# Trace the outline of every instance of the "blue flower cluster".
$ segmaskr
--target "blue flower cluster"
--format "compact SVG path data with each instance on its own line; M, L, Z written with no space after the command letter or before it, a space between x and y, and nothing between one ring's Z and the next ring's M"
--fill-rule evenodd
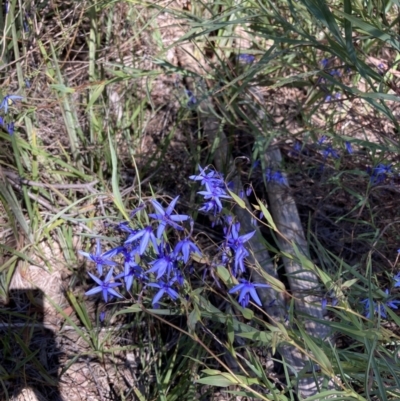
M177 196L165 207L157 200L151 199L148 204L140 204L131 214L132 219L150 204L154 212L148 214L148 225L134 228L127 222L120 223L115 227L122 233L126 234L123 244L103 253L98 238L95 253L79 252L96 266L97 274L87 273L96 285L84 294L88 295L101 294L106 303L115 298L124 298L123 294L128 294L139 289L155 291L151 302L154 307L158 307L161 300L168 296L173 302L188 294L184 292L187 287L188 274L194 271L194 262L204 258L192 235L194 224L193 220L186 214L176 214L175 209L180 196ZM239 293L238 302L245 309L252 299L256 305L263 306L257 292L257 288L271 288L269 283L253 283L248 279L251 275L248 270L247 259L251 256L248 245L256 231L242 233L240 224L228 212L223 203L232 199L222 174L208 167L204 168L199 166L199 173L189 177L194 181L200 183L202 187L198 194L202 196L205 202L198 210L211 215L215 223L221 224L224 239L219 246L219 251L204 269L203 281L208 271L219 286L213 271L214 267L225 266L231 273L232 279L239 282L228 290L228 294ZM387 319L387 308L399 309L400 301L394 300L387 289L385 299L377 301L368 298L361 301L364 308L364 315L369 319L373 313ZM332 294L327 294L321 302L322 309L326 309L330 297L333 308L338 302ZM375 169L375 177L386 173L391 166L378 165ZM270 169L268 169L269 181L280 182L280 175ZM393 288L400 287L400 272L394 278ZM120 291L125 287L125 292ZM118 262L113 259L118 258Z
M89 273L90 278L95 282L96 286L87 291L85 295L93 295L101 293L105 303L114 298L123 298L122 293L118 291L123 285L128 293L132 290L136 281L146 288L158 290L152 300L153 306L157 306L163 297L167 296L174 301L178 299L185 282L184 269L193 270L192 261L194 253L201 257L202 253L193 240L192 234L194 223L188 215L174 213L179 197L175 197L165 209L157 200L153 199L149 202L155 212L148 214L150 222L146 227L132 228L126 221L117 225L117 229L122 233L127 233L123 244L103 253L98 238L95 253L79 252L96 266L97 275ZM223 264L231 268L232 276L240 280L239 284L230 289L229 293L235 293L239 291L239 303L245 308L252 298L257 305L262 305L256 291L257 287L270 287L269 284L254 284L243 278L246 274L245 259L250 255L245 245L255 232L240 235L240 223L234 221L232 217L223 213L223 200L231 199L222 175L213 169L199 167L199 173L189 178L200 183L203 188L197 193L203 196L205 203L199 210L210 214L223 224L224 239L218 259L212 262L213 267ZM137 212L144 209L147 205L141 204L132 212L131 217L135 216ZM169 241L171 231L176 242L173 247ZM116 269L124 270L114 277L113 274ZM190 230L183 226L184 222L189 222ZM119 262L114 261L115 257L119 258ZM186 233L179 238L180 233ZM107 273L103 267L108 267Z
M394 300L390 299L389 289L385 289L386 299L383 301L379 302L372 300L368 298L361 301L364 306L364 314L367 318L371 318L371 310L375 315L375 313L379 315L383 318L387 320L387 316L385 307L390 307L388 308L397 310L400 303L400 300ZM400 283L396 282L395 287L400 286Z
M0 111L3 110L5 116L7 115L9 110L9 106L15 104L15 102L20 100L24 98L23 97L16 95L6 95L3 99L0 104ZM13 135L15 130L14 121L10 120L10 118L2 117L0 115L0 126L1 126L10 134L8 135Z

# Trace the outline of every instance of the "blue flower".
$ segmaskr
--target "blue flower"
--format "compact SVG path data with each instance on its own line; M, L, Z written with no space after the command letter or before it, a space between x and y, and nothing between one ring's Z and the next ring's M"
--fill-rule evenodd
M85 295L89 296L101 292L103 293L104 302L108 302L108 296L114 296L120 298L124 298L112 288L119 286L123 284L119 283L111 282L112 278L113 268L112 266L111 268L103 281L89 272L90 277L98 284L98 286L86 292Z
M255 231L249 233L239 237L240 223L236 223L231 225L230 229L226 236L227 244L235 253L234 275L236 276L239 268L243 274L245 270L244 263L244 259L250 254L245 247L244 243L251 239L255 233Z
M183 260L185 264L188 262L190 254L192 253L196 253L200 255L201 255L201 251L198 248L189 238L185 238L177 243L174 249L174 253L177 255L180 252L182 252L183 258Z
M128 245L141 238L140 243L139 250L139 254L142 255L146 250L148 246L150 240L151 240L155 249L157 248L157 240L153 232L153 228L150 226L148 226L143 229L137 231L132 229L133 233L129 236L125 242L125 245Z
M241 62L248 64L250 64L254 62L255 60L255 56L250 54L244 54L246 53L237 55L237 59Z
M224 187L223 175L213 170L206 172L207 168L203 169L200 165L198 167L200 172L199 175L193 175L188 178L195 181L201 181L201 185L205 186L207 184L211 186L219 186Z
M190 217L187 215L172 215L175 206L180 196L178 196L172 200L172 201L165 211L164 210L160 203L155 200L151 200L151 202L158 213L156 214L149 214L149 218L150 217L159 221L160 223L157 230L157 238L161 238L162 235L167 225L169 225L177 230L182 230L184 229L175 222L181 222L186 221Z
M208 184L206 184L206 191L199 191L198 194L203 195L205 200L210 200L204 204L199 210L210 211L212 210L214 215L220 213L223 207L221 199L231 199L231 197L226 193L224 189L223 189L218 186L211 186Z
M166 272L169 279L171 274L177 266L177 258L175 252L171 252L168 245L165 246L166 249L161 249L164 247L162 242L159 247L159 253L158 258L154 261L150 263L153 267L146 272L149 273L157 273L157 279L161 278Z
M387 318L386 312L384 307L382 304L378 304L374 301L371 302L370 299L365 299L360 302L365 305L364 306L364 315L369 319L371 316L371 308L373 312L374 313L378 313L379 315L385 319Z
M240 291L239 298L238 300L242 307L246 308L249 303L251 297L257 305L262 306L261 302L256 291L256 287L270 288L271 286L268 284L251 283L246 280L240 280L241 283L233 287L229 292L231 294Z
M283 185L285 184L285 178L282 173L282 172L278 170L274 171L270 168L268 167L266 170L266 181L269 182L274 182L278 184Z
M129 250L128 248L123 246L115 249L118 250L118 253L122 253L124 260L124 272L116 276L116 279L120 278L124 278L126 289L129 291L132 285L134 277L140 277L142 272L141 268L136 262L135 258L138 253L138 249L133 249Z
M300 153L302 149L302 146L300 142L299 141L295 141L295 142L292 149L294 149L293 150L289 152L289 155L297 157Z
M396 300L393 300L387 299L385 303L385 305L392 309L398 309L398 305L400 304L400 301ZM388 288L387 290L386 288L385 293L389 299L390 294Z
M368 168L368 172L372 175L371 176L370 180L372 184L378 184L382 182L386 179L387 175L388 174L393 173L391 164L387 165L383 164L384 163L379 163L377 166L372 169Z
M10 104L15 104L15 100L16 101L23 99L23 97L22 96L14 95L6 95L1 102L0 106L0 110L3 109L6 114L8 112L8 108Z
M346 149L349 154L352 154L353 152L352 146L350 142L346 141L345 144Z
M97 272L98 270L100 277L103 273L103 265L111 266L115 266L118 264L117 263L109 259L109 253L106 253L102 254L101 249L100 239L97 239L96 252L95 254L91 254L86 252L80 251L79 252L80 254L96 264Z
M158 282L152 283L148 283L147 286L155 288L159 288L159 290L152 300L153 305L157 304L160 299L166 294L173 300L176 300L179 296L179 294L172 287L173 281L165 282L160 281Z
M320 61L320 62L322 66L323 69L327 68L327 67L329 63L329 59L327 58L325 58Z
M383 302L378 302L372 301L372 303L369 299L365 299L360 302L365 305L364 306L364 313L367 318L371 318L371 309L373 310L374 314L376 313L380 315L382 318L387 319L387 315L386 313L385 306L386 306L392 309L399 309L398 305L400 304L400 301L396 300L392 300L388 299L390 294L388 289L384 290L387 297Z
M394 286L394 288L399 287L400 287L400 273L399 273L393 277L394 281L395 281Z
M323 298L321 302L321 306L322 310L325 310L327 306L328 300L325 298Z
M188 108L195 106L197 103L197 99L194 95L190 90L185 90L186 94L189 98L188 102L187 103L187 107L190 107Z
M203 206L197 210L207 212L212 212L214 216L218 214L222 211L222 199L232 199L227 193L225 189L225 185L222 174L212 170L207 173L207 168L203 169L199 165L200 174L190 176L189 178L196 181L201 181L201 184L206 187L204 191L199 191L198 194L203 195L205 200L208 200Z
M317 140L318 145L322 145L325 141L327 138L324 134L318 141Z
M8 134L12 136L14 133L15 127L14 122L11 122L6 124L6 129L8 133Z
M326 147L326 148L323 152L323 158L326 159L330 155L334 158L336 159L340 157L339 156L338 152L334 149L333 149L331 145L330 145Z
M334 77L335 76L341 77L339 76L341 76L341 72L340 71L336 69L332 69L329 73L330 75Z
M135 264L133 265L125 265L124 268L124 272L116 276L115 279L123 278L125 283L125 287L127 291L131 291L130 290L132 286L134 278L147 279L143 274L142 268Z

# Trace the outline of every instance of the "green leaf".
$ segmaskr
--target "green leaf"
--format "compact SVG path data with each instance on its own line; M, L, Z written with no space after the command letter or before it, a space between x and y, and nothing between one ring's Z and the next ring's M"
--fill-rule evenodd
M51 84L50 87L63 94L70 94L75 92L76 91L72 88L65 86L67 85L61 84Z
M222 387L227 387L233 384L235 384L227 378L221 375L216 375L214 376L210 376L202 378L198 380L196 380L196 383L204 384L213 386Z
M311 351L314 357L320 366L324 373L329 375L333 375L333 369L330 361L326 355L320 347L318 347L312 339L303 328L299 325L299 331L300 331L302 335L302 339L303 339L307 346Z
M130 306L119 311L115 313L115 317L116 316L123 314L131 313L135 313L143 311L143 310L140 304L134 304Z
M270 213L265 205L258 199L257 200L257 201L264 216L270 226L273 230L278 232L278 230L274 222Z
M274 334L270 332L260 331L253 331L249 332L246 332L236 333L236 336L245 338L260 342L267 346L271 344L273 335Z
M112 180L113 198L114 202L118 209L125 219L125 220L129 221L130 220L129 216L126 211L125 207L122 200L119 183L118 176L119 167L116 153L112 139L110 133L108 133L109 143L109 148L111 156L112 166Z
M200 321L201 316L196 306L190 313L188 319L188 324L189 328L193 331L195 331L196 325L198 321Z
M229 195L233 198L237 205L243 209L246 209L246 205L243 199L242 199L237 195L233 192L228 189L228 191Z
M356 278L354 279L348 280L344 282L341 286L341 289L347 289L349 288L357 282L359 280Z

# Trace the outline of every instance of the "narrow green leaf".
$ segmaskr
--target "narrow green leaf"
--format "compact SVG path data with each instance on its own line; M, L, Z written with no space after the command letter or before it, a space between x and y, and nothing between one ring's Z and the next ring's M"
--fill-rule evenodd
M223 387L227 387L235 383L232 382L232 381L225 377L221 375L217 375L213 376L210 376L206 377L196 380L196 383L209 385L212 386Z
M258 204L260 207L262 213L270 226L274 231L278 231L277 227L276 226L270 213L267 208L261 201L257 199Z
M246 205L243 199L242 199L237 195L233 192L228 189L228 191L229 195L233 198L237 205L243 209L246 209Z
M311 351L314 357L317 361L324 373L329 375L333 375L333 369L330 361L326 355L321 348L316 345L312 339L307 333L300 325L298 328L302 335L302 338L305 342L307 346Z

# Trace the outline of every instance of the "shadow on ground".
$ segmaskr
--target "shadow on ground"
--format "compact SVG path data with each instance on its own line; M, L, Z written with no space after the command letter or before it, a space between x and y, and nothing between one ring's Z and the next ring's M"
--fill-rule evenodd
M16 397L26 388L32 389L38 400L65 401L60 394L58 377L60 352L56 344L54 332L43 325L44 307L43 309L44 293L40 290L20 289L10 291L7 303L0 304L0 400L7 400Z

